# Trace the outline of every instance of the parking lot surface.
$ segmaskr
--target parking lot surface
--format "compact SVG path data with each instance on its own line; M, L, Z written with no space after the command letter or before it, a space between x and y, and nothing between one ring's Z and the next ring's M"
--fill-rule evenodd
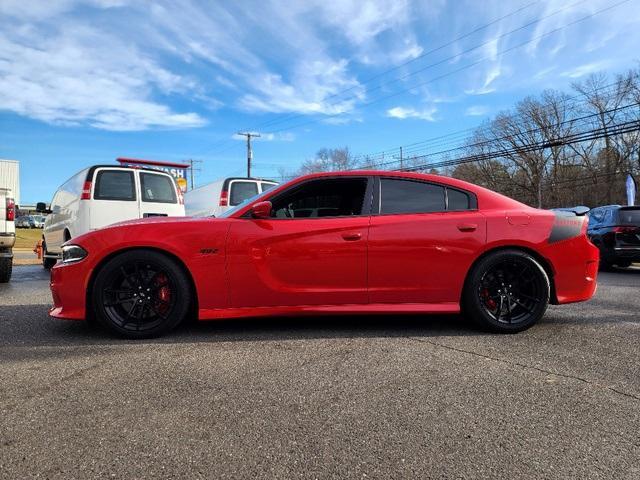
M491 335L476 331L458 317L399 316L267 319L189 324L163 339L137 342L120 340L82 323L49 319L48 275L39 266L16 267L11 284L0 286L0 478L275 478L640 478L640 269L600 274L597 296L588 303L551 307L541 323L518 335Z

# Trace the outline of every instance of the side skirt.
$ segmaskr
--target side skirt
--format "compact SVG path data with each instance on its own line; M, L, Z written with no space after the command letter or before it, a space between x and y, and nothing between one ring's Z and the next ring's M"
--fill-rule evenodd
M254 307L219 309L199 309L199 320L210 320L249 317L292 316L347 314L361 315L370 314L409 313L434 314L460 314L460 305L454 302L449 303L429 304L379 304L331 305L278 306L274 307Z

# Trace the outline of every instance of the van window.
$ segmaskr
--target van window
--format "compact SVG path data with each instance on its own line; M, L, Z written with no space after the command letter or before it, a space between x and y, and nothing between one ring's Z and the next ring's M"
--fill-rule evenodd
M230 205L235 206L240 204L246 200L258 194L258 186L257 182L253 181L235 181L231 183L230 200Z
M381 178L381 214L398 214L419 213L440 212L445 211L445 190L442 186L410 180Z
M262 182L261 185L262 191L264 192L276 186L277 184L272 183L268 183Z
M174 182L171 178L165 175L161 175L141 172L140 174L142 195L142 199L144 202L167 203L176 203L176 196Z
M118 170L102 170L97 173L95 190L94 195L94 199L99 200L136 201L134 177L133 172Z

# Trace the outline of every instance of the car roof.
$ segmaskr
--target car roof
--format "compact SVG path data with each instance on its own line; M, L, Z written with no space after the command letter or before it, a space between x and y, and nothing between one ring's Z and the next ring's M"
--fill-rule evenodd
M511 198L475 184L451 177L442 175L403 171L373 170L349 170L351 171L329 172L315 173L304 176L298 179L316 178L342 176L368 176L395 177L409 179L413 179L442 184L471 192L482 198L484 203L489 208L493 208L496 206L502 206L506 208L532 208Z
M343 177L374 176L381 177L393 177L431 182L464 190L475 194L478 200L478 207L483 210L492 209L501 209L536 210L534 208L501 194L480 186L461 180L450 177L440 175L401 171L375 170L349 170L345 171L323 172L313 173L295 178L270 190L274 196L275 195L295 184L303 182L312 179ZM246 212L250 204L238 211L236 215L240 216Z

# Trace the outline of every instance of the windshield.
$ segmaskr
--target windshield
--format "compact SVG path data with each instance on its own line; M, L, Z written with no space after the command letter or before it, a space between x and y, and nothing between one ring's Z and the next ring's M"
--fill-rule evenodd
M226 218L231 216L238 211L243 208L249 203L252 203L257 200L261 198L266 196L269 192L263 192L253 196L245 200L241 203L219 215L219 218Z

